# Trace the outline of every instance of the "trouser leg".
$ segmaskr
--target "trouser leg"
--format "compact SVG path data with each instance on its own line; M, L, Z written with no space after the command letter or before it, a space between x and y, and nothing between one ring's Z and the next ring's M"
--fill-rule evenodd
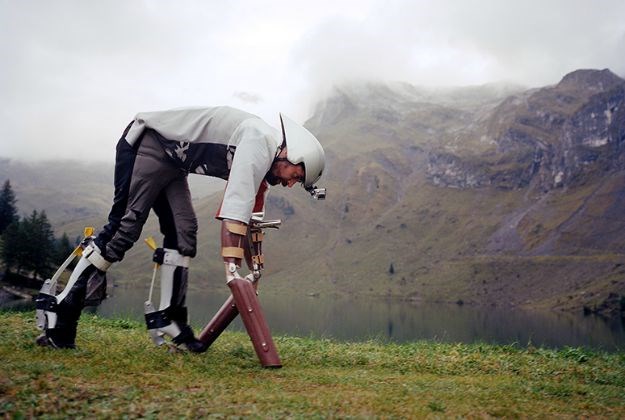
M108 222L101 230L96 237L95 242L100 249L105 249L106 244L110 241L119 227L121 220L125 213L128 201L128 197L130 192L130 184L138 149L141 139L138 142L134 147L129 145L125 139L125 136L132 123L131 123L124 132L116 147L116 154L114 176L114 191L113 204L108 216Z
M170 163L161 146L148 130L144 135L134 163L125 213L119 222L119 226L110 240L106 245L104 254L111 261L121 261L126 253L139 238L143 227L148 217L149 213L157 198L169 184L181 179L186 179L186 175Z
M173 180L159 195L154 202L153 209L158 217L161 232L164 236L163 243L163 248L176 249L184 256L195 257L197 248L197 234L198 226L197 219L192 204L191 195L186 177L181 177Z
M153 208L159 219L160 229L164 236L164 249L156 249L154 261L161 265L161 294L159 311L151 312L149 306L152 302L146 302L146 321L152 337L157 344L163 344L162 340L157 337L157 333L164 333L172 337L173 344L184 344L190 350L194 352L202 352L207 348L195 338L191 328L188 324L188 313L186 305L186 293L188 282L188 270L186 262L196 255L197 222L191 201L191 197L186 178L180 178L172 181L156 199ZM176 266L175 261L179 262Z

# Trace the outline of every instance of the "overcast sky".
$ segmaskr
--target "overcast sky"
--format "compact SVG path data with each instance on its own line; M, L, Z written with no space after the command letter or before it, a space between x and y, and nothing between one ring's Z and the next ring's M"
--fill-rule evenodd
M609 68L622 77L625 73L625 0L445 0L320 0L230 1L170 0L0 0L0 157L27 159L66 158L113 161L115 144L125 126L137 112L187 106L228 104L256 113L275 126L279 110L302 122L310 116L315 103L336 85L348 81L375 80L397 80L425 86L470 85L507 80L533 87L556 83L567 72L580 68Z

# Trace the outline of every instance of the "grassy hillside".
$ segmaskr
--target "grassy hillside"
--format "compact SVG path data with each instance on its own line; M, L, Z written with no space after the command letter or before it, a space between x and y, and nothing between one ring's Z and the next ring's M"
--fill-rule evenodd
M0 158L0 179L3 184L8 178L16 195L18 211L22 215L28 215L34 210L45 210L50 221L58 226L79 219L96 219L105 217L112 203L114 168L114 162L88 162L72 160L42 161L23 161ZM194 197L199 198L209 195L220 189L224 181L206 177L194 177L191 181Z
M558 351L539 348L520 349L512 346L471 345L418 342L405 344L348 343L281 336L275 338L284 366L281 370L265 370L260 367L246 334L226 332L206 354L172 353L152 345L142 325L127 321L83 316L77 351L57 351L36 347L33 313L0 313L0 410L0 415L10 418L35 417L70 418L87 417L239 417L399 417L403 418L440 417L585 417L622 418L625 414L625 355L592 352L576 348L566 348Z
M98 216L102 209L110 205L113 191L113 165L104 163L71 161L50 161L28 162L5 159L0 159L0 178L3 182L8 179L16 195L19 214L28 215L34 210L45 210L51 223L55 223Z

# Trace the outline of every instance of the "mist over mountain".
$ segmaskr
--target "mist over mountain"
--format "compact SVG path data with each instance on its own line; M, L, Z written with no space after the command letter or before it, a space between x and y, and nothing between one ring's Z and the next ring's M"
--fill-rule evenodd
M312 202L301 189L272 188L268 204L268 218L283 218L284 227L268 233L265 248L268 261L262 288L268 292L323 293L382 296L414 300L595 311L606 315L620 312L625 301L625 217L622 210L625 205L625 80L607 70L578 70L564 76L557 85L531 89L501 84L459 88L426 89L403 83L343 85L319 103L306 125L325 146L328 162L322 184L329 189L326 202ZM46 162L33 166L11 161L1 161L0 176L11 179L20 206L46 209L58 232L71 229L79 233L81 224L103 224L112 195L112 172L86 165ZM218 255L218 223L212 220L222 196L215 186L196 197L195 205L200 223L200 247L192 269L194 287L223 287L223 268ZM124 262L115 266L113 277L120 283L150 279L148 251L133 249ZM153 217L144 232L158 233Z

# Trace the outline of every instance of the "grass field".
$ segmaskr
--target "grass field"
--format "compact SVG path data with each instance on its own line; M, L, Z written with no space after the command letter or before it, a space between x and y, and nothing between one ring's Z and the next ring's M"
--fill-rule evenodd
M344 343L326 340L278 336L274 337L285 367L278 370L267 370L260 367L246 334L226 332L206 354L173 353L151 345L143 325L125 320L106 319L85 315L81 320L76 350L52 350L35 346L34 313L0 312L0 417L94 418L251 417L340 417L397 417L401 418L442 417L584 417L625 418L625 353L602 353L576 348L553 350L479 344L444 344L433 342L419 342L407 344L386 344L374 342Z

